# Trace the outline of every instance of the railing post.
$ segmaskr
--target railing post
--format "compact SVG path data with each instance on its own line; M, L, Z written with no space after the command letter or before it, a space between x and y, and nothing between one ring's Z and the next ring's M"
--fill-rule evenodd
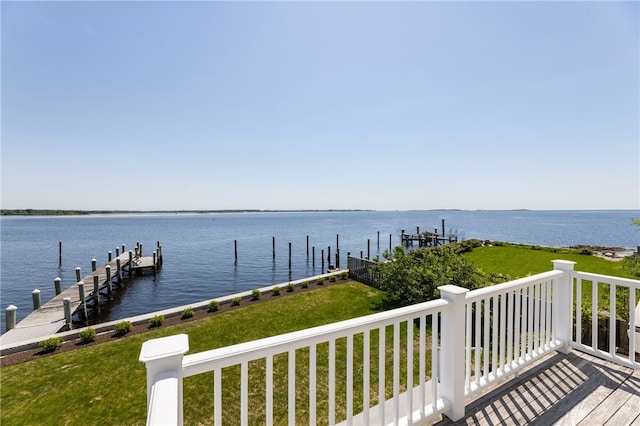
M558 351L565 354L569 353L571 349L569 344L572 340L572 292L573 282L572 273L577 262L561 260L553 260L554 269L565 273L563 277L558 278L553 288L552 302L552 316L554 323L553 331L554 337L562 342L562 346L558 348Z
M149 406L152 388L157 376L171 371L175 371L178 379L178 398L177 405L179 425L183 425L183 377L182 368L183 356L189 349L188 335L184 334L180 334L171 336L149 340L143 343L139 359L141 362L145 363L147 372L147 415Z
M464 367L465 341L465 317L466 293L470 290L453 285L438 286L442 298L450 303L449 308L444 310L442 314L442 323L440 361L440 381L442 397L449 401L451 405L450 409L444 414L454 422L464 417L465 411L465 395L464 391L465 371Z

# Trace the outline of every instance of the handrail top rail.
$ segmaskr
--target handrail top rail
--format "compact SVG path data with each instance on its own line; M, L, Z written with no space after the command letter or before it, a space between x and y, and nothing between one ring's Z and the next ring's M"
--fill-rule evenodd
M241 360L248 361L306 346L313 343L320 343L328 341L334 338L338 338L386 324L401 320L414 319L417 313L423 316L443 311L449 306L449 302L443 299L438 299L391 310L346 320L252 341L192 354L186 355L183 360L183 372L185 377L211 370L215 367L220 368L236 364Z
M632 287L640 290L640 280L631 279L629 278L617 277L588 272L578 271L573 271L573 277L578 278L590 280L595 280L606 283L611 282L616 283L620 283L625 286Z
M549 280L561 277L566 273L559 270L553 270L513 280L505 283L493 285L473 290L466 294L467 303L473 302L495 294L499 294L505 292L527 286L536 282L545 280Z

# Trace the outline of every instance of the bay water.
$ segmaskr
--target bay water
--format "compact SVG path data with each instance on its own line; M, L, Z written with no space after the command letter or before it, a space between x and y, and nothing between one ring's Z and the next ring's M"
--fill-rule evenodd
M99 266L107 262L107 253L125 244L128 251L139 242L143 245L143 255L151 255L158 241L162 244L164 263L159 273L135 278L113 296L115 300L102 310L95 322L110 321L298 279L322 273L321 249L325 252L324 270L328 267L327 252L331 246L331 264L335 264L336 245L339 244L341 266L346 267L346 253L379 256L391 246L400 245L400 232L414 233L417 229L441 232L441 221L445 219L445 230L458 236L459 240L474 238L559 247L590 245L635 249L640 243L640 228L632 224L640 215L636 210L609 211L350 211L129 215L100 215L49 217L3 216L0 220L0 302L3 310L12 303L18 307L18 321L32 310L32 291L39 288L43 304L55 295L54 278L61 277L63 289L74 283L76 267L81 267L83 277L91 272L91 260L95 258ZM58 242L62 242L62 264L58 260ZM5 331L5 312L1 316L1 331ZM238 261L236 262L233 242L237 241ZM291 269L289 269L289 242L292 249ZM273 236L276 242L275 259L272 248ZM311 256L315 246L315 265ZM306 250L309 237L309 257Z

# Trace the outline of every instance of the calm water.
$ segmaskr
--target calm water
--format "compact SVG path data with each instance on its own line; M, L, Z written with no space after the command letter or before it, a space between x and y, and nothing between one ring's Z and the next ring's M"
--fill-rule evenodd
M457 234L460 239L477 238L553 246L566 246L580 244L635 248L640 242L640 231L631 221L640 216L639 211L411 211L401 212L241 213L237 214L49 217L1 217L0 222L1 241L0 295L2 311L10 304L18 306L18 321L27 315L32 308L31 291L40 288L43 303L55 296L53 280L59 275L65 288L75 280L75 267L81 267L83 276L90 272L92 258L96 258L99 265L106 263L108 252L124 244L130 250L140 241L146 254L150 254L158 240L163 245L164 265L159 275L136 278L124 290L116 292L116 302L103 311L101 321L113 320L226 295L321 273L320 250L330 246L333 260L338 234L342 266L346 266L346 252L367 254L367 240L370 240L371 256L379 255L389 247L389 236L393 246L400 244L400 231L415 232L417 225L422 230L440 229L442 219L446 219L446 230ZM316 263L306 256L306 238L308 234L310 247L316 247ZM58 264L58 241L63 242L63 264ZM288 242L292 243L292 270L288 268ZM234 240L238 240L238 263L234 263ZM276 237L276 259L272 259L272 237ZM5 331L5 313L1 312L1 331ZM380 246L376 237L380 232Z

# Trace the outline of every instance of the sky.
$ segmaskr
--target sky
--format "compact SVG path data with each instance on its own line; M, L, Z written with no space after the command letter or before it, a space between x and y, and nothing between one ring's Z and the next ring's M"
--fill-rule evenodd
M267 2L10 2L1 1L1 208L109 210L343 209L403 210L422 209L640 209L640 2L479 2Z

